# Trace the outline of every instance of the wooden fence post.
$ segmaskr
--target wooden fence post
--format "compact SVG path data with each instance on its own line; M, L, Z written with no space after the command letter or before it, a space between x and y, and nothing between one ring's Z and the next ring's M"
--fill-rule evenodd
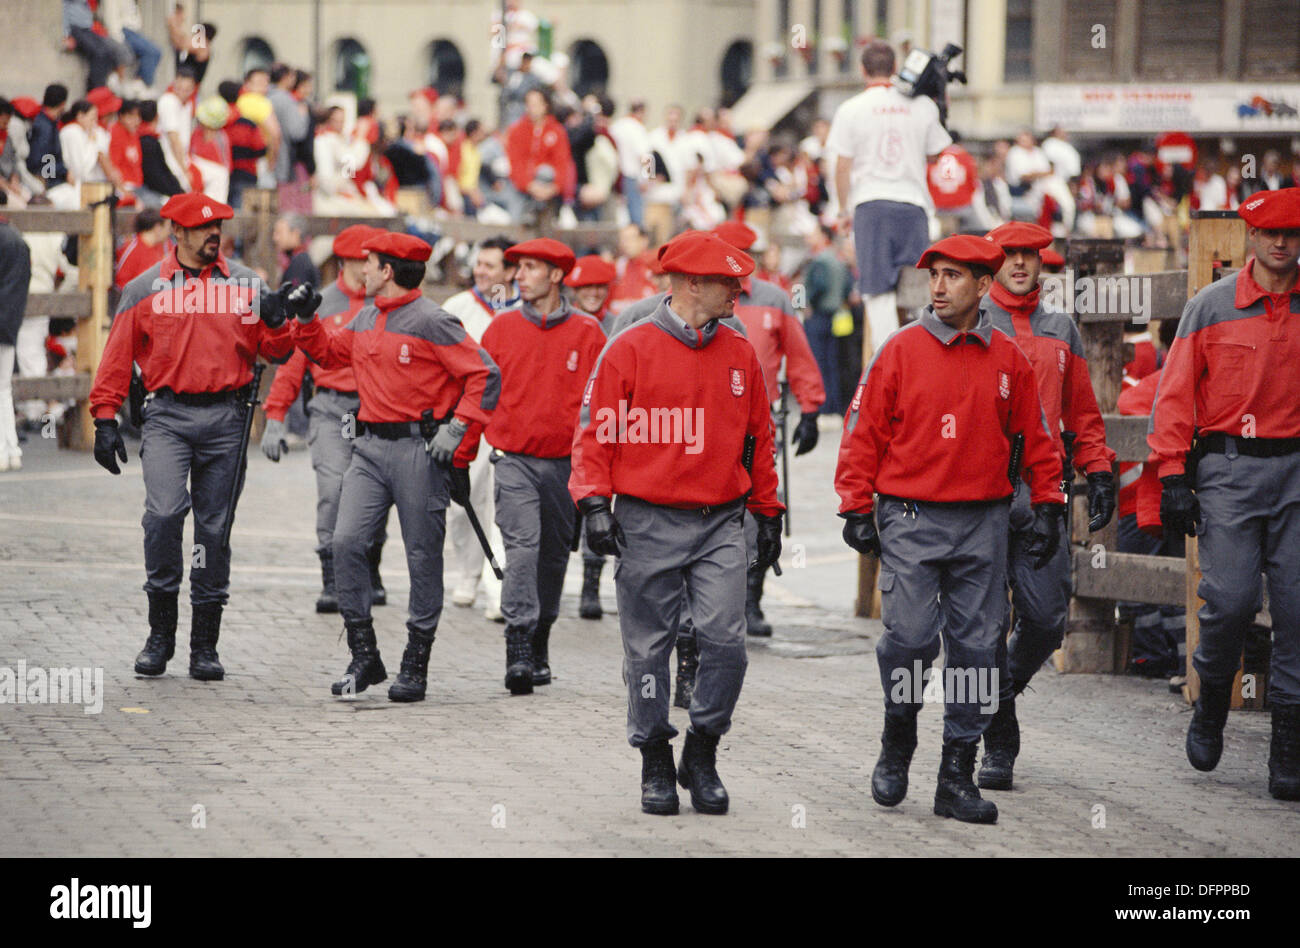
M82 183L81 190L82 208L92 208L93 228L91 234L78 237L78 257L79 289L90 292L90 311L79 318L76 329L77 335L76 367L78 372L88 373L92 379L99 366L109 327L108 300L113 278L113 261L114 251L110 204L102 203L113 191L111 183ZM88 451L94 443L94 428L86 399L79 399L67 427L68 447Z
M245 212L252 216L254 246L251 253L245 250L245 258L251 267L264 271L269 282L274 284L278 268L276 251L271 236L277 215L278 195L276 191L271 189L250 189L244 192L243 205Z

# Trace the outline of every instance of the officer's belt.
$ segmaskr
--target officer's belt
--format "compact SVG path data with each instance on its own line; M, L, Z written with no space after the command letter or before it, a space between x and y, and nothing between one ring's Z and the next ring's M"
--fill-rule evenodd
M416 421L396 422L367 422L357 421L357 435L370 434L385 440L398 440L406 438L421 438L420 422Z
M315 390L317 393L322 392L326 392L347 397L356 397L359 393L354 390L348 391L335 389L320 385L316 385Z
M190 406L209 406L233 400L242 400L250 394L251 385L246 385L239 388L214 392L178 392L166 387L161 388L150 394L172 399L180 404Z
M879 494L880 500L892 500L903 504L918 505L957 510L970 509L984 509L1010 503L1012 499L1012 494L999 498L984 500L938 501L919 500L891 495Z
M746 497L742 496L729 501L716 504L700 506L683 506L667 504L659 504L640 498L634 498L641 502L670 509L696 513L703 517L708 515L737 509L745 504Z
M1265 458L1286 456L1300 451L1300 438L1281 438L1277 439L1236 437L1222 432L1210 432L1198 437L1198 450L1203 454L1207 453L1228 454L1229 442L1237 455Z

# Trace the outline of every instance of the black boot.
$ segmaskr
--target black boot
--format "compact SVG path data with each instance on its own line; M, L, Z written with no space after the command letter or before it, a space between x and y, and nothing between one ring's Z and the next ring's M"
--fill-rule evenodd
M1227 720L1231 701L1232 680L1216 684L1202 679L1200 696L1195 705L1186 740L1186 754L1193 767L1201 771L1213 771L1220 759L1223 748L1223 730Z
M533 635L531 644L532 678L533 684L539 686L551 683L552 678L548 653L549 636L551 629L551 624L539 624Z
M336 592L333 554L332 550L321 550L319 554L322 576L322 592L315 604L316 613L327 614L333 614L339 612L339 607Z
M367 550L372 591L372 606L382 606L387 604L386 592L379 570L382 554L383 544L378 542L372 544Z
M367 619L354 622L344 621L348 645L351 655L351 661L343 677L331 685L331 693L336 696L358 694L370 686L386 680L387 675L378 650L372 620Z
M643 759L641 808L644 813L659 815L676 815L679 811L679 800L674 781L674 764L672 746L667 740L643 745L640 749Z
M760 606L763 590L765 570L751 569L747 571L747 592L745 610L748 635L759 637L770 637L772 633L772 626L765 620Z
M717 815L724 814L728 811L729 797L716 771L716 754L719 737L698 733L691 727L686 734L685 744L677 774L678 781L682 787L690 791L692 805L697 812Z
M872 774L871 789L873 799L877 804L887 807L897 806L905 797L908 786L908 771L917 742L917 711L909 708L898 714L886 713L881 742L883 747Z
M424 700L427 686L427 668L435 635L435 631L421 632L410 630L408 634L408 642L403 654L399 675L388 691L389 700L396 702L414 702Z
M1020 750L1020 733L1015 708L1015 698L1003 700L984 733L985 754L978 773L978 787L982 789L999 790L1012 790L1014 764Z
M699 660L698 643L694 636L679 635L676 641L677 665L674 706L689 710L695 688Z
M505 686L514 695L532 694L533 689L533 670L531 650L531 632L526 627L508 626L506 630L506 644L507 648Z
M216 647L218 640L223 606L217 602L192 606L192 624L190 644L190 660L189 675L194 679L208 681L221 681L224 677L224 669L219 661Z
M986 824L996 823L998 814L996 804L981 797L972 779L978 746L978 740L963 741L946 741L943 746L940 770L934 804L935 815L951 817L964 822Z
M580 617L586 619L600 619L604 615L599 598L599 582L604 564L604 559L597 561L584 561L584 574L579 613Z
M164 674L167 663L174 655L176 629L178 622L178 593L148 592L150 632L143 650L137 656L134 669L136 674L154 676Z
M1300 706L1290 705L1276 705L1271 709L1272 723L1272 735L1269 762L1269 792L1276 799L1288 801L1300 801Z

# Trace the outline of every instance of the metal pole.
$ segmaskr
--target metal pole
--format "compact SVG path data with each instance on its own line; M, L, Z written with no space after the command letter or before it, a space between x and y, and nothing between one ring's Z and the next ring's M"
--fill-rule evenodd
M313 76L318 90L325 90L324 78L321 74L321 0L314 0L313 7L313 38L314 42L313 63Z

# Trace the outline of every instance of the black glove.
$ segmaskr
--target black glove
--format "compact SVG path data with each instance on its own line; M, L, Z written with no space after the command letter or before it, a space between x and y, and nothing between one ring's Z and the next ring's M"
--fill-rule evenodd
M298 318L302 323L311 322L322 301L322 296L310 282L292 286L286 294L286 287L281 287L280 292L284 294L284 303L287 313Z
M1162 486L1160 509L1160 519L1165 529L1173 533L1185 533L1188 537L1195 536L1202 519L1199 501L1193 492L1186 475L1170 475L1160 479Z
M454 467L449 468L448 481L450 500L463 507L468 506L470 494L470 480L468 468Z
M1033 567L1036 571L1046 566L1055 554L1061 541L1061 524L1064 508L1064 504L1038 504L1033 506L1034 519L1026 535L1025 544L1025 553L1034 558Z
M803 413L801 418L792 435L791 443L796 446L795 457L808 453L817 446L819 432L817 422L817 413Z
M873 515L869 513L849 513L842 516L846 521L843 531L843 538L848 545L860 554L871 554L877 557L881 555L880 539L876 526Z
M780 515L768 516L755 513L754 517L757 525L757 560L751 567L763 573L779 561L782 546L781 541L782 520Z
M113 474L118 476L121 472L115 457L123 463L127 463L127 452L119 431L116 419L95 419L95 438L93 451L96 462Z
M284 325L289 315L287 311L285 300L288 291L288 287L281 287L279 291L260 294L258 298L258 312L261 320L270 329L278 329Z
M586 526L586 538L591 551L599 555L620 556L620 547L626 547L626 540L610 506L609 498L598 496L585 497L577 504L583 515Z
M1089 532L1095 532L1103 528L1112 518L1116 509L1116 485L1113 473L1109 471L1087 473L1089 522Z

